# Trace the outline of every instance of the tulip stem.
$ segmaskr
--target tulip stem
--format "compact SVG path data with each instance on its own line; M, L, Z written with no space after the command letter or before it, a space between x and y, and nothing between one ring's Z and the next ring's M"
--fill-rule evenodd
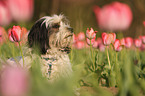
M92 47L92 45L91 42L92 44L91 40L90 38L90 45L91 57L93 65L93 67L92 65L94 72L96 68L95 69L95 64L93 59L94 57Z
M21 42L18 42L20 50L22 56L23 62L23 68L24 66L24 58L22 50L20 43Z
M111 68L111 67L109 55L107 45L106 47L107 51L106 54L107 52L107 56L109 67L110 70Z

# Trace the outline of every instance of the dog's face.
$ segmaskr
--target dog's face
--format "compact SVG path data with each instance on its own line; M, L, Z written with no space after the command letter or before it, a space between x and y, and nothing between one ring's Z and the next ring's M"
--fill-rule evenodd
M43 17L37 21L30 31L29 35L28 36L28 42L30 47L37 45L39 48L40 46L40 50L42 54L47 53L45 52L49 49L56 48L61 51L66 52L68 53L70 50L72 42L73 30L69 25L68 22L63 15L55 15L51 17L50 17L47 16Z

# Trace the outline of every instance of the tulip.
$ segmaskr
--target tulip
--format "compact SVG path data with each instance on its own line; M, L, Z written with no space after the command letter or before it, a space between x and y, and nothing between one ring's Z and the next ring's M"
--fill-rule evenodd
M121 45L124 45L125 47L125 38L122 38L120 41Z
M135 47L139 48L140 46L141 48L142 43L141 39L134 39L134 43Z
M105 46L106 45L110 45L112 42L113 44L116 38L116 34L114 33L110 33L108 34L104 32L103 34L102 32L102 40Z
M103 8L100 8L97 6L94 7L94 12L96 16L96 18L98 22L99 27L103 29L111 31L122 30L126 30L130 25L132 21L133 15L132 17L132 12L129 6L126 4L118 2L113 2L113 3L103 6Z
M99 46L99 50L102 52L106 51L105 50L105 48L104 44L100 44Z
M97 37L92 38L94 39L90 39L86 38L86 41L88 45L94 45L95 39Z
M77 41L75 45L75 48L79 49L83 49L85 47L85 43L82 41Z
M139 36L139 38L143 41L141 42L145 44L145 35L143 36Z
M22 30L20 26L13 26L12 29L9 30L9 41L10 39L13 43L13 41L18 42L20 41L21 34Z
M95 40L92 46L94 48L98 48L99 44L97 41L98 40Z
M114 50L117 51L121 51L122 49L121 42L117 39L116 39L113 45L114 45Z
M94 31L92 27L91 29L88 28L87 27L86 36L88 39L94 39L92 38L96 37L96 35L97 31Z
M133 43L133 39L130 37L126 37L125 40L125 46L126 48L130 48L131 47Z
M33 8L34 4L33 0L7 0L8 5L10 12L12 16L15 21L25 21L30 20L33 14Z
M6 5L6 1L0 1L0 25L6 25L10 24L11 20L11 16L9 10L8 11L8 6Z
M0 76L0 90L2 95L5 96L24 96L24 94L26 94L29 88L28 87L29 83L28 85L28 76L27 72L23 69L19 67L15 67L5 66L2 70Z
M78 40L82 41L85 40L85 36L84 32L80 32L77 36Z

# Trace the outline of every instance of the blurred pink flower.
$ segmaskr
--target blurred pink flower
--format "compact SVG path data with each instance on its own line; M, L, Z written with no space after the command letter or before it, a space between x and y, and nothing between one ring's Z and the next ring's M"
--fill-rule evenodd
M97 31L94 31L93 28L89 28L91 29L87 28L86 33L86 37L89 39L94 39L92 38L96 37L96 35Z
M114 50L117 51L121 51L122 49L121 42L117 39L116 39L113 45L114 45Z
M145 35L141 36L138 37L143 41L141 42L145 44Z
M94 39L90 39L86 38L86 41L88 45L94 45L95 41L95 38L97 37L92 38Z
M0 1L0 25L6 25L10 24L11 20L11 16L9 10L8 9L8 5L7 7L6 1Z
M97 6L94 7L94 11L96 16L97 22L98 20L98 26L99 24L100 28L107 30L114 31L119 30L123 30L127 29L130 25L132 21L133 15L132 17L132 12L130 8L127 4L122 3L115 1L117 2L114 2L110 4L103 6L103 8L100 8Z
M143 21L143 24L145 28L145 21Z
M5 96L24 96L24 94L26 94L29 88L28 87L29 83L28 85L28 77L29 77L26 71L23 69L19 67L13 67L7 66L3 69L2 70L0 76L0 90L2 95Z
M99 44L97 41L98 40L95 40L93 45L91 46L94 48L98 48Z
M125 46L126 48L130 48L131 47L133 43L133 39L130 37L126 37L125 40Z
M15 21L25 21L30 20L33 14L33 10L34 4L33 0L7 0L8 2L9 9L12 16Z
M96 41L98 42L98 45L103 44L102 38L100 36L99 39L98 37Z
M112 42L113 44L116 38L116 34L114 33L104 33L106 32L102 33L102 40L105 46L106 45L110 45Z
M85 47L85 43L82 41L77 41L75 44L75 48L79 49L83 49Z
M20 38L22 34L21 35L22 31L22 30L20 26L13 26L12 29L9 30L9 40L13 42L16 41L14 42L19 42L21 38Z
M105 46L104 44L100 44L99 46L99 50L103 52L104 52L106 47Z
M85 36L84 32L80 32L77 36L78 40L82 41L85 40Z
M121 45L124 45L125 47L125 38L122 38L120 41Z
M2 27L0 27L0 44L1 44L5 43L7 38L7 34L4 28Z
M142 40L140 39L134 39L134 43L135 47L139 48L139 46L140 48L142 44Z

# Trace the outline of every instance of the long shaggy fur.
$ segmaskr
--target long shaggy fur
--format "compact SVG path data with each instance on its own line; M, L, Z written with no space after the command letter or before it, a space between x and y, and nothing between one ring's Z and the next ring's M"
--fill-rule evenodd
M41 64L41 68L43 75L53 81L61 77L68 77L71 75L72 71L71 64L68 55L69 51L70 52L72 40L73 32L72 28L69 26L68 22L64 16L62 15L55 15L51 17L50 16L46 16L39 19L32 27L28 35L28 47L30 48L26 48L26 51L24 55L25 56L24 61L24 67L28 68L28 69L30 68L34 58L37 57L40 59ZM32 53L33 49L35 49L38 48L41 55L39 56L34 53ZM9 58L8 62L12 65L14 65L14 60L10 60ZM21 58L20 60L18 60L21 65L22 67L23 65L22 59ZM32 55L27 55L30 54Z

